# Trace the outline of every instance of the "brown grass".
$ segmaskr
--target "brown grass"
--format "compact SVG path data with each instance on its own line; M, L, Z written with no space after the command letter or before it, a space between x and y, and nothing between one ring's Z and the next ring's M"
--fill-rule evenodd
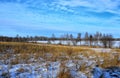
M20 60L24 60L22 61L28 63L30 62L28 60L32 57L36 59L39 59L37 58L41 57L46 60L50 61L54 61L59 60L63 61L71 59L76 60L76 59L77 58L77 60L81 60L83 58L80 58L76 57L74 58L72 57L78 55L82 55L90 60L96 60L98 65L101 65L99 66L106 68L104 67L115 66L120 66L120 60L118 60L120 57L120 49L113 49L113 52L106 53L100 52L96 52L90 49L90 47L82 46L71 46L55 45L45 44L29 43L12 42L0 42L0 54L3 54L3 56L1 55L0 59L4 59L5 60L10 58L14 56L12 55L17 55L13 57L17 59L15 59L11 60L11 64L16 64L20 62ZM67 78L65 77L69 76L69 73L67 72L63 73L61 72L59 76L61 77L59 78ZM48 58L45 54L48 53L52 54L52 56ZM100 64L100 60L101 58L105 59L103 60L103 64ZM81 67L82 69L80 70L84 71L86 67ZM95 56L95 58L90 59L89 57L91 56ZM114 51L118 53L113 53ZM69 58L65 57L68 56Z
M72 78L69 71L65 72L61 72L59 73L58 78Z
M45 53L52 53L57 56L58 56L62 53L67 53L68 55L72 55L74 53L79 52L83 52L91 50L89 48L81 47L67 46L56 45L52 45L38 44L28 43L24 43L10 42L0 42L0 52L6 52L7 50L11 50L12 49L14 53L42 53L40 54Z

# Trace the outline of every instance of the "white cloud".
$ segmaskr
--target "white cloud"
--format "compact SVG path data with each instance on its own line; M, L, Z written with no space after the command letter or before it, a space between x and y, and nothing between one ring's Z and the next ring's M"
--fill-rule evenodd
M66 18L66 17L55 14L50 14L48 13L44 14L39 12L41 11L36 11L34 12L30 9L29 9L25 6L21 4L17 3L0 3L0 8L1 6L0 13L0 26L4 26L17 27L29 28L29 27L33 29L49 28L49 29L53 28L51 29L59 29L63 30L65 28L62 28L63 26L60 28L56 26L61 26L58 24L63 24L71 22ZM60 8L63 10L69 10L65 7L57 7Z
M101 12L106 12L115 13L120 12L119 8L117 7L120 6L120 0L61 0L54 2L54 3L58 5L65 6L66 8L66 6L74 8L79 7L85 7L88 8L86 9L90 11Z

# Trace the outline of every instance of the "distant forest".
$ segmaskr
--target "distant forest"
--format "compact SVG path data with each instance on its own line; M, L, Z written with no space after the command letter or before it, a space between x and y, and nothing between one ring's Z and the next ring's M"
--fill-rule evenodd
M81 45L81 42L84 41L84 45L91 46L99 46L99 44L103 44L101 45L105 48L112 48L112 46L113 46L115 42L113 41L120 41L120 38L114 38L113 35L109 34L105 34L98 32L97 32L94 34L89 34L87 31L82 38L81 34L82 35L81 33L76 34L77 36L78 37L74 37L73 34L65 34L59 37L56 37L55 34L52 34L51 37L39 36L33 36L35 37L31 36L22 37L18 35L16 35L16 37L1 36L0 37L0 41L3 42L31 42L44 41L48 41L49 45L50 44L52 40L53 43L56 39L57 40L59 41L59 45L63 45L61 43L62 40L67 41L71 41L75 47L79 41L79 45Z

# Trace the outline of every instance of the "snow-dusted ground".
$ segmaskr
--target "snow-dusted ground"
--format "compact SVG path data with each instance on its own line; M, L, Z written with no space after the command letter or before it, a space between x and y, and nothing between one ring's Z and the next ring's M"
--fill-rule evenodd
M60 63L58 62L53 62L49 63L49 66L46 66L47 63L37 64L38 63L34 64L24 64L10 65L0 65L0 78L57 78L58 73L59 75L60 67Z
M81 71L83 64L86 68L93 65L93 66L96 65L96 61L87 59L87 58L82 55L78 55L75 57L81 60L73 59L75 60L70 59L63 61L48 61L42 58L38 59L37 58L35 62L34 60L36 59L32 58L31 58L27 60L32 62L27 64L23 63L25 62L21 63L12 65L12 64L8 62L12 61L9 59L3 60L5 61L1 60L0 61L0 78L59 78L58 76L60 72L65 72L69 71L70 75L74 78L87 78L87 77L86 73L90 72L89 73L90 78L91 77L90 70L88 69L85 71L87 72L83 72ZM14 58L14 54L11 58ZM93 57L88 57L91 58L95 58ZM7 62L9 63L6 63Z
M109 48L90 48L93 50L97 52L111 52L113 50Z
M100 74L101 76L101 72L105 77L102 78L106 78L120 78L120 70L116 72L115 72L116 70L109 70L109 72L107 72L108 70L106 69L104 73L103 70L105 69L95 68L94 70L93 69L98 63L99 60L99 64L103 64L105 59L99 56L100 55L96 56L93 54L90 55L90 52L85 53L88 55L85 55L82 53L76 55L70 56L59 56L54 60L55 61L51 60L53 55L49 53L46 53L45 56L47 57L43 58L41 57L35 58L34 54L27 54L31 57L30 58L26 60L22 58L20 56L20 54L12 54L12 52L9 52L10 55L4 54L6 53L0 54L0 78L60 78L58 77L61 72L69 72L71 76L71 77L76 78L100 78L102 77L97 76ZM17 59L15 58L19 57L21 58L18 62L20 62L16 64L12 64L11 61ZM114 59L116 57L111 53L110 59ZM111 71L113 72L112 75L116 75L119 77L110 77L111 73ZM102 49L97 49L96 47L95 51L99 51L104 50L101 48ZM4 55L7 55L6 59L1 59L4 58ZM95 73L91 73L92 69L94 71L94 72ZM108 51L112 49L104 49L107 50ZM119 62L120 60L120 56L118 60ZM105 76L109 74L109 76ZM64 59L66 60L61 60ZM108 53L110 53L109 51Z
M37 64L39 63L31 64L24 64L8 65L0 65L0 78L57 78L58 74L61 72L62 72L60 68L61 63L58 61L54 62L47 63ZM70 73L73 78L87 78L87 76L83 73L77 70L76 65L76 64L71 61L68 61L66 64L66 71L69 70L70 70Z
M93 78L120 78L120 67L117 67L113 66L115 67L110 67L103 69L99 67L95 67L92 72L93 74Z

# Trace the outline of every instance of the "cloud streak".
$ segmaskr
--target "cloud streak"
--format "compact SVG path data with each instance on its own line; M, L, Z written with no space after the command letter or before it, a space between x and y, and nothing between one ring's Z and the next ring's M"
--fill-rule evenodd
M83 7L87 8L87 10L98 12L108 12L115 13L119 11L120 11L119 9L120 5L120 3L119 5L120 1L118 0L113 0L115 1L111 0L96 0L98 1L94 0L69 0L71 1L67 0L59 0L58 2L54 2L57 4L63 6L74 7L72 8L79 7Z

